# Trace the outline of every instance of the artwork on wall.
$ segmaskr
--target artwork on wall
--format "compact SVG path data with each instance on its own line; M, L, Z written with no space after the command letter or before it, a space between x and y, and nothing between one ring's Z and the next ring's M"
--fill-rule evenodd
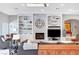
M68 22L66 20L64 24L66 32L71 32L71 24Z
M34 25L36 29L41 29L45 27L46 17L46 15L44 14L33 14Z
M41 28L44 27L45 23L44 20L40 19L38 19L35 21L35 25L37 28Z

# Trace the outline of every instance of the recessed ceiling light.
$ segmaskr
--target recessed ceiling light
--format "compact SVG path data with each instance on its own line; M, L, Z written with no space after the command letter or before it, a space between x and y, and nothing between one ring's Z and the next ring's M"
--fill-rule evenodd
M64 6L64 4L60 4L60 6Z

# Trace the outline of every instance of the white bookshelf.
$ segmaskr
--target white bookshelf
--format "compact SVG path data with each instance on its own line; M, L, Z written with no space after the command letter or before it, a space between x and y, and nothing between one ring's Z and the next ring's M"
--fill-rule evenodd
M33 33L33 28L32 24L33 26L32 16L30 15L20 15L19 18L19 24L18 22L19 26L19 32L21 40L21 41L28 40L26 39L31 40L32 39Z

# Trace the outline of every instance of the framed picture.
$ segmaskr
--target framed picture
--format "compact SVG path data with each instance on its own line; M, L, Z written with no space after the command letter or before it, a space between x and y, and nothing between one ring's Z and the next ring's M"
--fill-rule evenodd
M70 22L65 21L64 25L65 27L66 32L71 32L71 26Z

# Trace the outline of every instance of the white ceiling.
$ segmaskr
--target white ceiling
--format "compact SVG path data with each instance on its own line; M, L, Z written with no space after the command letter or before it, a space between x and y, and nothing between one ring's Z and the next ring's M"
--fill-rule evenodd
M43 12L47 13L46 12L54 13L52 12L56 13L54 12L65 12L68 13L66 12L71 13L73 12L74 13L78 13L79 11L79 3L64 3L66 4L58 3L53 3L48 5L50 6L46 7L28 7L27 8L26 3L24 7L23 3L0 3L0 11L9 15L13 15L27 13L40 12L44 13Z

